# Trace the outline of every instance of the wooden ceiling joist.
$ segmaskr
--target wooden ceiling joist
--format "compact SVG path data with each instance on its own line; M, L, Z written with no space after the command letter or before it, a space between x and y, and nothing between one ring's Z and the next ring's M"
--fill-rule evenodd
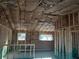
M52 26L55 26L54 23L58 18L58 16L61 14L59 14L62 8L64 10L63 8L67 8L64 6L69 6L71 3L71 1L65 0L66 1L63 0L62 4L60 1L57 5L55 5L51 8L49 8L51 5L47 8L45 7L47 7L46 4L48 4L47 5L51 3L49 3L50 1L53 5L53 2L48 0L43 0L45 1L41 0L16 0L16 4L14 5L18 5L14 8L9 10L7 9L8 10L4 13L8 13L6 14L6 18L10 18L8 19L9 23L12 27L13 28L16 30L19 29L17 30L21 30L34 31L32 30L41 31L39 30L44 31L53 31L54 27ZM42 7L40 4L45 2L47 3L44 5ZM57 13L52 13L55 12ZM8 7L10 7L9 5ZM46 24L47 22L47 26ZM64 3L66 4L63 4Z
M2 9L3 11L7 21L8 21L9 24L11 29L14 29L14 25L12 20L11 19L10 14L9 16L9 11L4 9L3 7Z

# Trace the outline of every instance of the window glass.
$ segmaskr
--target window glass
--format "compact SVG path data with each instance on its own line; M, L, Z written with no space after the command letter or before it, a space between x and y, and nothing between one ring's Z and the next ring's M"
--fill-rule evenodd
M26 33L18 33L18 40L25 40L26 38Z
M41 34L40 33L39 40L44 41L52 41L53 40L53 36L50 34Z

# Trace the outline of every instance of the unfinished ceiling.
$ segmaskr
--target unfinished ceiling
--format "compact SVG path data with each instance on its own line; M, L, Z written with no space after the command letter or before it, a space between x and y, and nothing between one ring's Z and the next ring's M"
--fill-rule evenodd
M4 10L8 16L9 17L9 21L11 22L13 29L18 30L28 30L32 31L30 30L41 31L53 31L54 29L54 22L59 18L57 16L61 14L64 14L72 10L73 9L78 8L79 6L79 2L78 4L79 1L75 0L1 0L0 3L1 1L0 5Z

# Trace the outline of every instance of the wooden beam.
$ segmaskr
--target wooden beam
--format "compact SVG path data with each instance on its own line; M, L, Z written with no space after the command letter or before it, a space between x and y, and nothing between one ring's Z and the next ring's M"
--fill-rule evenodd
M10 26L12 30L13 28L14 30L14 25L10 16L8 13L9 13L8 8L6 11L3 7L2 9L6 18L6 21L7 19Z
M56 16L58 16L58 14L54 14L48 13L42 13L45 15Z
M19 2L19 0L17 0L18 7L19 11L19 17L18 21L20 21L20 28L21 26L21 10Z

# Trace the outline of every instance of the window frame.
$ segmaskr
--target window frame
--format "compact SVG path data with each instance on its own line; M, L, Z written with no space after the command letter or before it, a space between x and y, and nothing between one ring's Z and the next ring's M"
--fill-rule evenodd
M39 34L39 40L42 41L53 41L54 39L53 35L52 34L45 34L41 33L43 34ZM46 39L48 40L42 40L40 39L41 35L45 35L49 36L50 35L51 39L51 40ZM48 38L48 37L47 36L47 38Z
M25 41L26 39L27 34L24 32L18 32L17 35L17 40L20 41ZM25 39L23 40L19 40L18 36L20 35L18 34L25 34Z

